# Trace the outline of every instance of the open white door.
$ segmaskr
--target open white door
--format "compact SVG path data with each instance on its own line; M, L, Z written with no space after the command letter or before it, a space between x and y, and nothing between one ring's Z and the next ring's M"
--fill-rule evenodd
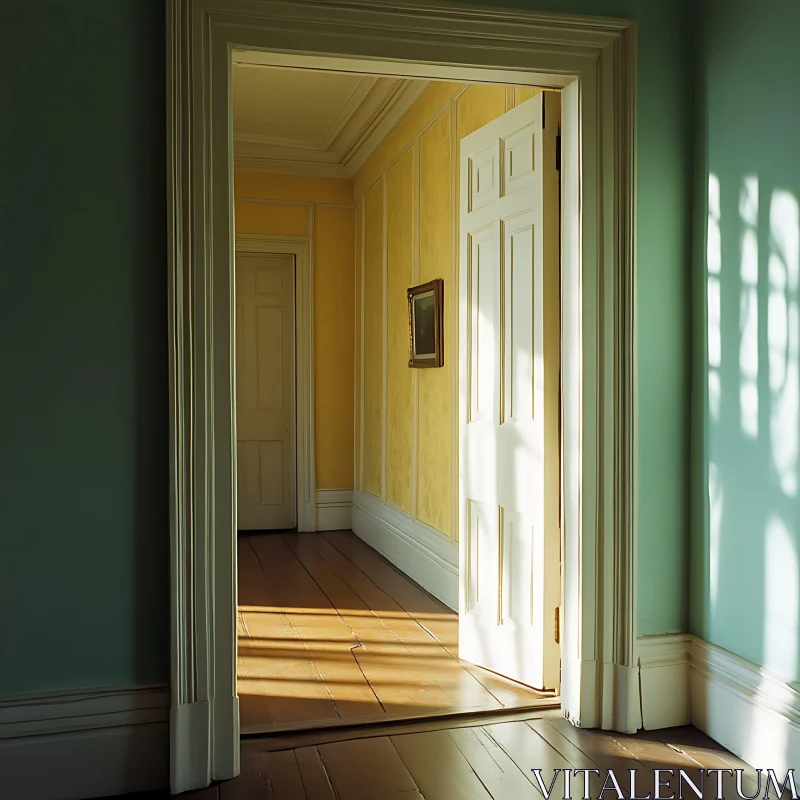
M560 340L559 251L559 206L556 144L560 104L557 93L543 92L461 140L460 155L459 419L460 591L459 654L464 659L537 689L558 689L560 653L557 637L557 618L560 601L559 456L558 420Z

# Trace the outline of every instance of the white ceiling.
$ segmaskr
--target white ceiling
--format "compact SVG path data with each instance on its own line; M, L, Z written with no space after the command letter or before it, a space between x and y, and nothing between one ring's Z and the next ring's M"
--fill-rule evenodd
M426 88L426 81L331 72L319 70L269 67L248 63L245 52L234 59L233 84L234 156L236 169L346 177L351 177Z

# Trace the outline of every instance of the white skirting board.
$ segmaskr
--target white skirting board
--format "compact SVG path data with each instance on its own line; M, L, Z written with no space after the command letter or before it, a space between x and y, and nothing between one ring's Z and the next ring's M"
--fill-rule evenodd
M693 637L689 653L692 720L694 725L757 769L774 769L782 782L788 769L800 769L800 686L785 681L767 670L722 648Z
M691 723L755 768L775 770L782 780L789 768L800 768L800 687L733 653L689 634L638 637L638 645L643 727L647 729L665 728Z
M358 536L451 609L458 609L458 544L421 522L414 520L408 515L366 492L356 490L353 494L352 529Z
M29 800L75 800L159 789L169 786L169 718L170 692L166 686L140 687L32 695L0 701L0 769L2 796L25 798Z
M317 490L316 495L317 520L316 529L320 531L352 530L352 502L353 494L352 490L326 489L328 490Z
M691 636L687 634L638 637L637 643L639 656L642 723L644 730L652 730L689 724L691 720L691 712L689 692L689 673L688 652Z

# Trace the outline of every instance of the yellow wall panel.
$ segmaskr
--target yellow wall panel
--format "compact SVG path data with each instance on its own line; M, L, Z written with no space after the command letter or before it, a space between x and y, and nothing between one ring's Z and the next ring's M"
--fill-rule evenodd
M362 335L362 274L363 252L363 201L359 200L355 207L355 294L354 377L354 489L360 489L361 457L360 437L361 433L361 385L362 381L361 370Z
M409 353L407 289L413 285L414 245L414 153L409 149L386 174L387 234L387 366L386 455L386 501L411 514L411 487L413 423L413 376L408 364Z
M315 450L317 489L353 488L353 398L354 363L353 356L354 326L354 209L322 206L315 209L314 273L315 425Z
M386 436L386 499L446 535L457 537L453 518L452 424L456 412L453 386L455 344L452 338L452 320L458 289L451 276L459 255L453 244L453 229L458 211L459 140L502 115L509 108L538 93L538 89L500 85L465 85L456 83L433 83L354 177L354 196L365 197L364 329L364 421L363 464L364 488L381 496L381 442ZM406 288L414 284L414 214L419 213L419 284L435 278L444 278L444 333L445 359L443 368L414 371L407 368L408 334ZM386 249L386 294L387 360L383 361L383 245ZM415 140L419 141L419 188L415 197L413 151ZM382 181L386 181L386 242L383 238ZM384 369L387 383L385 421L381 418ZM415 374L417 391L417 430L413 430ZM410 485L416 453L416 486Z
M514 89L514 108L523 102L534 97L543 91L540 87L520 86L516 86Z
M452 96L463 84L448 82L432 82L412 107L387 136L381 144L362 166L354 178L354 193L356 198L360 197L383 172L392 161L397 158L427 124L432 121Z
M463 138L477 130L506 112L506 87L502 85L474 84L468 87L464 93L460 95L457 101L457 126L459 139Z
M345 179L270 173L248 172L235 172L234 177L234 191L236 196L252 197L291 201L305 201L312 200L317 203L327 203L348 205L354 202L352 179Z
M365 200L365 263L364 298L364 489L378 496L382 496L383 384L383 247L384 241L383 180L377 182L367 194Z
M418 370L418 392L417 515L419 519L446 534L451 535L452 483L452 376L455 366L452 359L453 349L451 335L452 307L458 296L458 289L451 280L453 215L451 179L453 166L451 156L451 115L448 109L420 138L420 174L419 195L420 231L419 282L423 283L436 278L444 278L444 339L445 355L443 368Z
M252 234L287 235L309 236L309 226L309 204L290 205L255 202L235 202L235 233Z

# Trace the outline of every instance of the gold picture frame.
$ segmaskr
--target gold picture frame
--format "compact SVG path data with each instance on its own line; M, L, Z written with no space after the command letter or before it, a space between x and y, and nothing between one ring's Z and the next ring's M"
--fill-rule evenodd
M443 334L443 279L436 279L407 290L409 330L409 359L408 366L412 368L431 368L442 367L444 363Z

